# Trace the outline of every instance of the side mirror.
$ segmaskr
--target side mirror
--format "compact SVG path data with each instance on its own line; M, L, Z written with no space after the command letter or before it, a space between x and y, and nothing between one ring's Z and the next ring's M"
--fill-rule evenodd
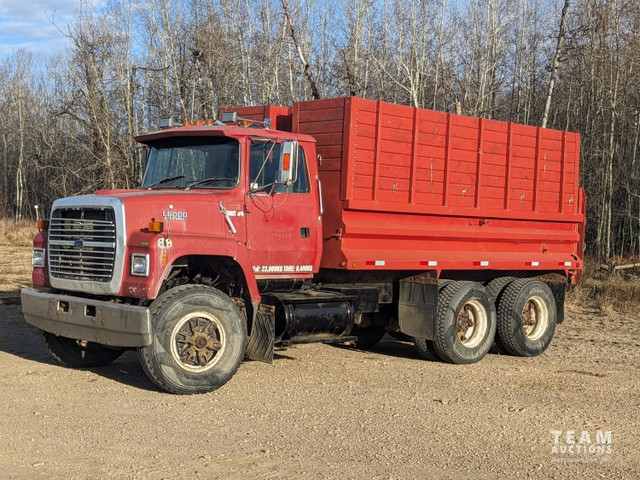
M298 141L288 141L281 144L278 178L277 182L282 184L289 185L293 184L296 179L297 165Z

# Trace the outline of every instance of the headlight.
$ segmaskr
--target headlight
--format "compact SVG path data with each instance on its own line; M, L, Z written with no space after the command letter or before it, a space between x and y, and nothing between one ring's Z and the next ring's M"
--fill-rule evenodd
M149 254L131 254L131 275L136 276L148 276L149 272Z
M32 251L32 266L35 267L41 268L45 266L46 252L44 248L33 248Z

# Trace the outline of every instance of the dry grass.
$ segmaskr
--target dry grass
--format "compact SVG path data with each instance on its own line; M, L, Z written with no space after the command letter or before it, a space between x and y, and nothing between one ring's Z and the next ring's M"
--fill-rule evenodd
M585 276L580 284L571 288L567 295L567 303L574 307L586 306L599 308L604 313L610 313L614 311L628 313L636 311L640 305L640 268L627 270L620 273L612 273L600 269L600 264L588 260L585 264ZM617 261L618 264L634 263L638 260Z
M34 221L22 221L18 222L10 220L0 220L0 246L21 247L19 246L31 247L33 240L33 238L37 232L37 229Z
M31 281L31 249L33 238L37 231L34 221L30 221L16 222L11 220L0 220L0 292L15 291L24 286L28 286Z

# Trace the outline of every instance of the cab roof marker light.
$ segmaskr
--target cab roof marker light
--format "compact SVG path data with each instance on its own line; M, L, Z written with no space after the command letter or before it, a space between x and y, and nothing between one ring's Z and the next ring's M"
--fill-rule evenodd
M171 117L167 118L162 118L159 123L159 128L161 129L165 129L172 128L178 126Z
M270 129L273 121L269 118L265 118L264 120L260 120L238 117L236 112L225 112L222 114L221 121L223 123L237 123L241 126L245 127L256 126L261 126L266 129Z
M235 123L237 120L237 113L235 112L226 112L222 114L221 122L226 123Z

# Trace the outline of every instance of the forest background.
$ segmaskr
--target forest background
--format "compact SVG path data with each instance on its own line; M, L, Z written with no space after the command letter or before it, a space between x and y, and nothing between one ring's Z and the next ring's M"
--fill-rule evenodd
M640 1L631 0L107 0L97 4L82 3L71 23L56 26L69 46L61 53L38 56L22 49L0 58L0 218L21 220L35 217L35 203L46 213L55 198L92 192L101 188L133 188L140 179L140 151L133 140L134 135L155 129L163 117L181 121L216 117L220 107L269 104L288 105L295 101L352 95L444 111L540 126L581 133L581 183L587 191L587 252L599 260L640 254Z

